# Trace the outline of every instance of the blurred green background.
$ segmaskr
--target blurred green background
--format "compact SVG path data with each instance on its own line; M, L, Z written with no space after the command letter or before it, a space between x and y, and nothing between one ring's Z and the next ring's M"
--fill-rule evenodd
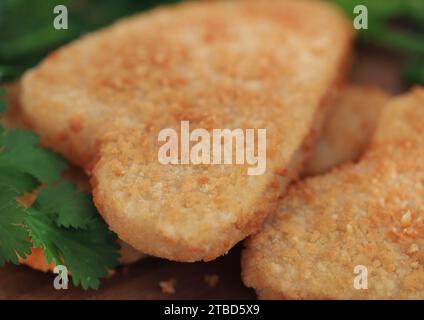
M180 0L0 0L0 73L2 81L9 81L17 77L24 71L38 62L51 50L85 33L107 25L121 17L145 10L160 4L166 4L178 2ZM52 11L56 5L65 5L68 10L68 20L69 30L57 30L53 28L53 20L55 16Z
M181 0L0 0L0 76L2 81L10 81L18 77L23 71L37 63L51 50L87 32L109 24L118 18L148 9L158 5L178 2ZM380 46L388 50L401 53L404 60L404 80L407 85L418 84L424 84L424 0L327 0L339 6L353 19L353 8L357 5L362 4L367 6L369 17L369 30L361 30L359 34L359 41ZM54 30L52 23L54 17L53 8L60 4L67 6L69 17L69 30Z

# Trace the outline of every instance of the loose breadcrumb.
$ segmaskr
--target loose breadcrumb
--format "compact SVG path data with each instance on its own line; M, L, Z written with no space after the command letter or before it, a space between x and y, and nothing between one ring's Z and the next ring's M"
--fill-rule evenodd
M176 286L177 282L175 278L171 278L170 280L158 282L161 289L164 294L169 294L171 295L176 293Z
M214 274L210 275L208 274L204 276L204 280L207 285L212 288L214 288L218 285L220 278L218 275Z

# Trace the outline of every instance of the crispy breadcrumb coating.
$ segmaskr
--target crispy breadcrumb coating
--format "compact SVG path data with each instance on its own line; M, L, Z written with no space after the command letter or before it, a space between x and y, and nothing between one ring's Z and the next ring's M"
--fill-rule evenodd
M260 232L246 241L246 246L242 260L242 276L245 284L257 291L259 298L268 299L424 299L424 88L417 88L409 94L392 100L384 109L377 131L370 148L358 164L348 164L325 175L307 179L294 185L283 200L275 214L271 215ZM358 265L366 266L368 271L368 290L358 290L354 288L354 268Z

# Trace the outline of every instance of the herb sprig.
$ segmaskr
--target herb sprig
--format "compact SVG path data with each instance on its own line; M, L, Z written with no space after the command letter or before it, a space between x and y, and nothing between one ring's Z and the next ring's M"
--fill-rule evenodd
M8 262L19 264L19 257L24 258L30 254L32 247L43 249L48 263L65 264L72 275L73 282L76 286L80 285L85 289L91 288L97 289L100 283L100 279L107 276L109 270L117 266L119 255L119 247L116 243L116 236L110 231L95 209L89 194L77 191L76 186L62 177L63 171L69 167L66 161L58 155L47 149L39 146L39 137L30 131L18 129L7 130L0 124L0 267ZM28 207L24 207L18 200L21 196L33 192L37 193L35 201ZM0 89L0 111L4 112L6 107L4 90Z

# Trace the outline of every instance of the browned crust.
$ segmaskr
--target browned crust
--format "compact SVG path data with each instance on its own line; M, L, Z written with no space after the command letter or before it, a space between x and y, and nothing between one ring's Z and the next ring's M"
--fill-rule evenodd
M245 285L255 288L260 299L422 299L424 295L423 235L424 231L423 214L424 178L423 174L424 142L422 133L424 129L424 88L414 90L408 95L392 100L385 108L376 134L370 149L357 165L348 164L328 174L304 180L292 187L276 212L269 218L260 232L245 242L246 248L242 255L242 277ZM365 265L368 269L368 290L356 290L353 286L355 265Z
M339 86L340 86L344 80L345 71L350 62L351 42L347 41L343 57L338 68L339 72L335 78L327 93L321 100L320 106L316 113L313 127L312 127L299 148L295 153L290 163L284 168L277 170L271 183L258 203L254 207L256 208L253 220L240 217L235 224L237 228L241 232L242 236L237 239L232 239L207 251L203 247L198 247L183 245L178 241L171 238L166 238L164 244L175 248L174 251L178 253L178 257L172 256L167 256L168 259L174 259L180 261L193 261L197 260L210 261L215 259L228 251L237 243L242 240L247 236L255 233L259 230L269 213L274 211L277 205L279 197L282 197L286 189L290 182L298 178L298 174L302 171L305 161L310 155L313 150L312 146L319 135L321 128L327 109L331 105ZM102 205L107 201L97 191L98 183L95 172L91 179L94 200L100 212L106 212L111 210ZM154 256L158 252L146 250L144 247L143 251ZM131 239L124 236L123 239L131 244Z

